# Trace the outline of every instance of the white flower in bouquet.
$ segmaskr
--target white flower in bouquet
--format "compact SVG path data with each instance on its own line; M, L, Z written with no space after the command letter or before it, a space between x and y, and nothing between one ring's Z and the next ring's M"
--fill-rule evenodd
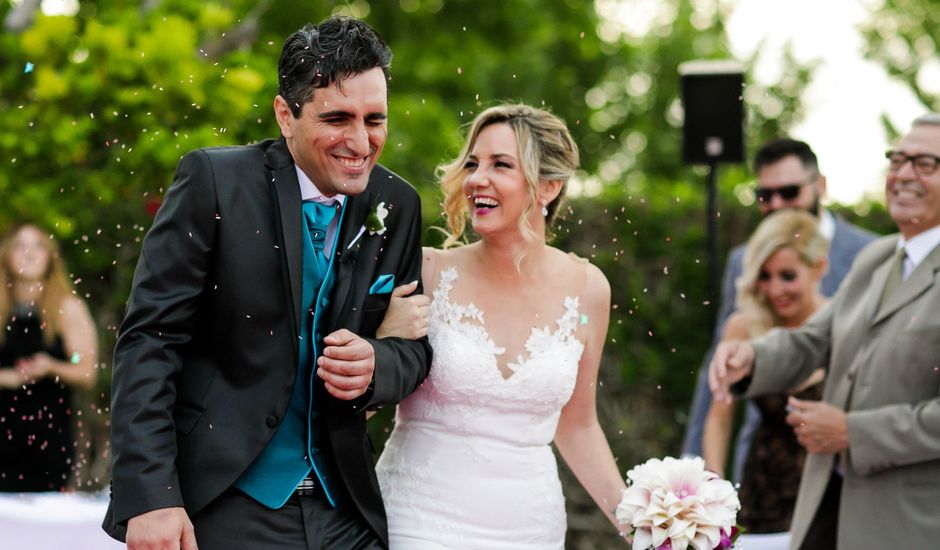
M653 458L627 472L627 487L614 515L633 537L633 550L686 550L690 546L697 550L730 549L737 532L736 518L740 505L736 492L731 483L706 470L704 462L700 457L679 459L668 457L662 460Z

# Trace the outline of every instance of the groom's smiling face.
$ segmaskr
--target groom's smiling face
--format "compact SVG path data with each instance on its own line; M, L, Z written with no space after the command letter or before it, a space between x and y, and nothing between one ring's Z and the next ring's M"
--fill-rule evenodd
M365 191L370 173L382 151L387 137L387 88L384 73L379 67L367 71L353 75L327 87L315 89L312 100L304 104L299 117L294 118L286 101L279 95L275 100L275 114L294 161L323 194L330 196L337 194L355 195Z

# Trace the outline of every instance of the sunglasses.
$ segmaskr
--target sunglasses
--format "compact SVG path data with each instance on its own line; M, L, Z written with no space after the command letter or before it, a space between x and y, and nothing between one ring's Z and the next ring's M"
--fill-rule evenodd
M801 183L789 184L777 187L759 187L755 188L755 196L758 201L764 203L770 203L774 195L779 195L782 200L787 201L795 200L801 192L801 188L812 182L805 182Z

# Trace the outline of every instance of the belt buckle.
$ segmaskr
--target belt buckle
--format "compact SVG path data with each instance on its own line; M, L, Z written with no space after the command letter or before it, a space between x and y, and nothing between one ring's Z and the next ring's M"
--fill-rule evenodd
M301 497L315 496L317 492L317 486L313 479L309 477L305 477L298 485L293 494L294 496Z

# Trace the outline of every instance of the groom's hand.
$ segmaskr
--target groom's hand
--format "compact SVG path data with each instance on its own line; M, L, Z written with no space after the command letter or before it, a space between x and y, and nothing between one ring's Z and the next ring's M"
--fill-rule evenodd
M197 546L192 523L182 507L173 507L153 510L132 518L128 521L126 540L128 550L197 550Z
M746 340L731 340L720 342L714 354L708 370L708 381L715 400L720 402L731 403L730 386L751 374L755 353L752 344Z
M368 389L373 377L375 353L371 343L346 329L341 329L323 338L325 346L322 356L317 359L317 374L321 377L328 392L335 397L342 400L352 400L364 394Z

